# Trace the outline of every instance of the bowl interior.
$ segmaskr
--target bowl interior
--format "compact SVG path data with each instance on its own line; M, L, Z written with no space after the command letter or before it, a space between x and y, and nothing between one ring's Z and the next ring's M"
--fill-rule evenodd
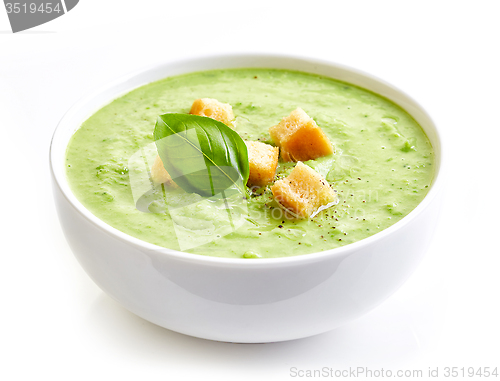
M207 257L166 249L140 240L121 232L100 220L87 210L72 193L66 179L65 166L66 147L73 134L85 120L102 107L118 97L138 87L166 77L197 71L216 69L257 67L296 70L326 76L364 88L383 96L403 108L416 120L426 133L435 151L436 168L431 188L425 198L413 211L398 222L385 230L363 240L342 247L319 253L287 258L266 259L266 261L302 260L318 254L344 251L355 246L367 243L371 240L389 233L417 214L434 196L441 181L442 153L441 141L437 128L428 113L412 98L400 90L382 80L363 72L338 64L312 59L296 57L271 55L228 55L197 58L159 64L118 79L80 100L64 115L57 128L52 139L50 157L52 171L56 184L73 206L92 222L122 239L133 242L134 244L183 256L202 258L206 259ZM209 260L242 262L238 259L215 258ZM263 261L250 261L254 263Z

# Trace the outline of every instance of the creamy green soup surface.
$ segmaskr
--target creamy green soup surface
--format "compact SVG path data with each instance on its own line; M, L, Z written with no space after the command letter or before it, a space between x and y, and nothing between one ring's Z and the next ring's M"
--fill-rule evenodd
M233 232L186 251L202 255L235 258L264 258L293 256L328 250L358 241L377 233L397 222L415 208L428 192L434 173L434 152L429 140L422 129L408 113L390 101L369 91L322 76L286 70L252 68L206 71L171 77L138 88L108 104L86 120L73 136L67 148L67 176L73 192L86 208L106 223L132 236L151 243L176 250L180 249L172 219L168 210L155 213L147 213L138 209L132 194L128 160L140 150L154 142L153 131L158 115L170 112L187 113L196 98L213 98L232 105L236 117L234 130L245 140L258 140L272 144L267 130L299 106L321 127L335 147L335 154L305 163L323 175L338 193L339 203L308 219L288 219L274 210L278 207L268 186L252 195L247 202L250 219ZM277 177L287 176L295 163L284 163L279 162ZM210 212L200 210L200 219L211 220ZM196 237L196 227L191 227Z

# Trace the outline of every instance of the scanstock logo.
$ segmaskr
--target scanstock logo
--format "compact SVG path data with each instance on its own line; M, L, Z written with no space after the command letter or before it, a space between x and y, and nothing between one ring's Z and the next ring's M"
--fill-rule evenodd
M73 9L78 4L79 0L29 0L25 1L19 0L4 0L5 6L13 33L29 29L53 20L63 15Z

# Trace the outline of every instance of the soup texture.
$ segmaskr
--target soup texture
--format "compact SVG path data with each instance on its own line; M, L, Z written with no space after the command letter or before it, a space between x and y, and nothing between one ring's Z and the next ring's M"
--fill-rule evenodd
M97 217L111 226L136 238L164 247L203 255L236 258L262 258L295 256L332 249L364 239L389 227L413 210L428 192L434 173L434 152L429 140L422 129L407 112L387 99L361 88L318 75L278 69L251 68L207 71L171 77L140 87L106 105L85 121L70 140L66 155L67 176L73 192L83 205ZM271 143L269 129L299 106L321 127L334 146L334 154L304 163L324 176L339 195L339 203L320 212L312 218L298 219L287 218L274 199L269 186L256 190L244 203L248 215L229 233L217 225L227 210L209 202L197 203L196 195L192 195L192 204L181 215L165 207L143 209L138 206L137 188L132 175L134 163L130 158L148 156L144 171L151 161L151 153L144 153L154 145L153 131L158 115L171 112L187 113L196 98L213 98L232 105L236 119L233 128L245 140ZM289 174L295 164L280 161L277 172L279 179ZM195 243L188 248L178 241L181 233Z

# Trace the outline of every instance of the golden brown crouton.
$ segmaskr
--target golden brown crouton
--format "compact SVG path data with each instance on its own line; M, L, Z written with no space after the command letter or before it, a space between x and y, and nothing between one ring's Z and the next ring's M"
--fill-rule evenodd
M292 171L289 176L277 181L271 188L273 194L275 198L286 210L290 211L296 216L305 218L316 212L319 207L337 201L337 195L324 178L314 170L301 162L298 162Z
M279 148L261 142L253 141L245 142L247 146L250 171L249 178L247 184L250 186L257 186L262 187L273 181L278 163Z
M282 159L286 162L291 161L305 161L328 155L333 153L333 148L328 138L322 130L313 119L308 116L301 108L297 108L287 117L283 118L279 124L274 126L269 129L270 135L274 142L281 150Z
M151 168L151 179L155 185L164 183L167 186L173 188L178 188L178 185L174 182L169 174L164 167L163 163L159 155L157 155L153 164Z
M215 99L207 98L202 98L194 101L190 111L190 114L202 116L209 117L230 126L232 125L231 121L235 118L232 110L232 106L229 104L222 103Z

